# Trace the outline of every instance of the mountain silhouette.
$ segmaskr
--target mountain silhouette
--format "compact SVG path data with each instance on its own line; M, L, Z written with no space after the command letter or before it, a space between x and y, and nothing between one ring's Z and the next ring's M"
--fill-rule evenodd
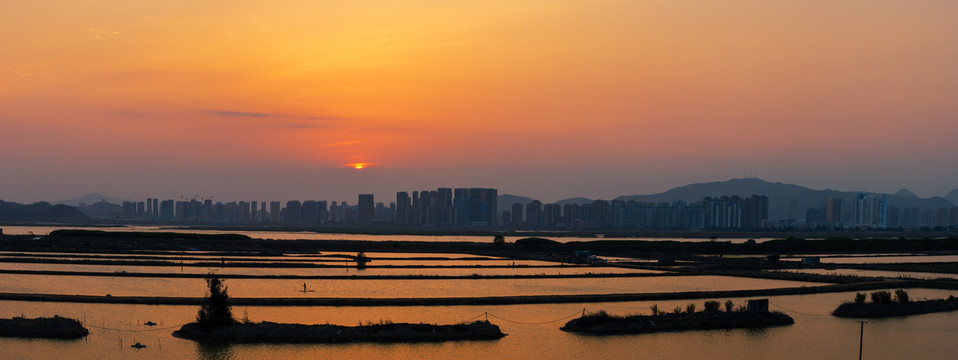
M55 205L45 202L39 202L32 204L22 204L11 202L7 202L0 200L0 220L7 221L81 221L90 219L85 215L71 206L59 204Z
M905 198L919 198L918 196L909 190L904 188L903 188L892 194L898 196Z
M633 200L643 202L669 202L680 200L692 203L700 201L707 196L736 195L742 197L754 195L764 195L769 197L769 219L783 219L789 216L790 203L795 202L799 212L796 216L800 219L804 217L805 208L826 207L828 199L833 198L842 199L843 212L852 211L855 191L823 190L816 190L797 185L778 182L770 182L755 178L744 178L718 182L700 183L685 185L657 194L621 196L615 199L624 201ZM924 198L919 198L909 191L892 194L886 194L887 204L898 208L917 207L928 209L933 209L953 206L951 202L942 197ZM958 191L953 193L958 198Z
M956 189L949 192L946 196L945 194L944 198L949 201L953 204L958 204L958 189Z
M69 199L53 202L56 204L62 204L77 207L81 202L89 205L103 201L113 204L119 205L126 201L132 201L134 200L110 197L99 193L90 193L85 195Z

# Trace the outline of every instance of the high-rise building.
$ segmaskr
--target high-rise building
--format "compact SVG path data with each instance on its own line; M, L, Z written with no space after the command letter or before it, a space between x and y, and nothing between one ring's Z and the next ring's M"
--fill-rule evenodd
M159 204L159 202L157 198L153 198L152 207L152 220L156 220L160 219Z
M375 209L374 194L358 194L358 221L361 223L367 223L372 222L375 218Z
M275 223L279 223L283 220L282 215L281 203L278 201L270 201L270 210L269 217L271 222Z
M173 199L163 200L160 206L160 219L163 221L173 221L175 218L175 203Z
M534 200L526 205L526 223L525 221L527 227L536 227L540 226L539 222L540 214L542 210L542 203L538 200Z
M302 205L300 201L295 200L291 200L286 202L286 207L283 211L283 218L284 222L289 223L302 223Z
M842 214L842 199L836 198L828 198L826 206L826 221L834 226L839 226L843 223Z
M754 195L742 200L742 228L747 229L759 229L764 227L764 223L768 218L769 200L767 196L761 195Z
M317 212L318 216L317 221L325 223L329 221L329 213L327 201L323 200L319 200L321 201L317 201Z
M886 199L885 195L863 192L857 192L855 196L855 226L868 227L887 228L887 216Z
M815 228L826 224L826 208L818 207L814 208L810 208L806 209L805 219L806 228Z
M521 227L523 222L522 211L523 213L523 205L520 203L513 203L511 209L511 225L514 227Z
M303 216L303 222L308 224L312 224L318 222L319 217L318 206L318 202L314 200L307 200L302 203L303 208L302 212Z
M412 206L411 199L408 192L402 191L404 192L397 192L396 209L396 223L400 225L412 225L412 215L411 217Z

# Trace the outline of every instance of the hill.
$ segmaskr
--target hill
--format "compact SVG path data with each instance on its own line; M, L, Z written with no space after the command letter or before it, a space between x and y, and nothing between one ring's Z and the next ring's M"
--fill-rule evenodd
M27 205L11 202L7 202L0 200L0 221L84 221L90 219L75 208L65 205L52 205L46 202L39 202Z
M497 196L497 201L498 207L500 211L511 210L512 204L516 203L520 203L524 206L530 202L534 200L534 199L527 197L509 194L505 194Z
M946 195L943 197L947 200L953 204L954 204L958 205L958 189L955 189L950 192Z
M95 203L104 202L119 205L126 201L134 201L129 199L124 199L107 196L99 193L90 193L88 194L73 198L54 202L54 204L62 204L77 207L81 202L90 205Z
M736 195L744 197L756 194L769 196L769 219L781 219L789 216L789 203L796 202L799 213L797 218L804 218L805 209L815 207L825 207L829 198L835 198L842 199L843 211L851 210L855 192L851 191L825 190L816 190L797 185L778 182L770 182L755 178L733 179L721 182L698 183L677 187L659 194L622 196L616 199L625 201L632 200L643 202L668 202L679 200L690 202L697 202L708 196ZM893 194L886 194L888 205L901 208L912 207L918 207L929 209L951 207L952 203L942 197L920 198L906 190Z
M581 197L573 197L575 198L570 198L557 201L556 203L560 205L571 204L584 205L593 203L594 200L592 199Z

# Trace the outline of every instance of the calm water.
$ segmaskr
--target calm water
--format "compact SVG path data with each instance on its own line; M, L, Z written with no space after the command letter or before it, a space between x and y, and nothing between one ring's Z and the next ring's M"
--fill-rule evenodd
M852 299L853 293L771 297L771 308L788 313L796 321L795 325L761 330L725 330L599 337L571 334L557 330L565 321L554 321L587 311L605 310L614 314L647 313L653 302L579 304L435 307L235 307L233 312L240 318L245 312L252 321L266 320L279 322L328 323L351 325L372 321L454 323L483 317L484 312L509 335L498 341L460 342L433 344L366 344L224 345L205 345L169 336L173 329L193 319L197 309L192 306L164 306L43 303L0 301L0 317L24 315L31 317L56 314L84 320L92 334L85 340L67 341L0 338L0 353L4 359L334 359L569 359L856 359L858 354L859 324L856 320L835 318L828 314L840 303ZM958 343L953 340L958 331L958 311L900 318L869 320L864 331L864 359L953 359L958 350ZM955 293L935 290L909 290L913 297L941 298ZM691 301L654 302L664 309L685 305ZM138 324L148 320L158 323L156 330ZM129 348L134 341L149 345L144 349ZM706 300L694 300L699 307ZM740 305L745 299L733 299Z
M230 295L237 297L340 297L355 298L477 297L486 296L598 294L611 293L638 293L759 289L822 285L817 283L715 276L669 276L663 277L614 278L524 279L386 280L300 280L230 279L226 281ZM90 276L63 276L4 274L0 277L0 292L72 294L87 295L200 297L206 294L205 280L201 279L153 278L121 278ZM304 294L299 291L305 282L308 288L317 291Z
M202 267L101 265L67 264L9 263L0 263L0 269L9 270L41 270L87 272L169 273L204 274L211 272L219 274L280 275L383 275L387 276L406 275L440 275L457 276L478 274L483 275L535 275L546 274L550 275L573 274L602 274L647 273L651 274L662 273L661 271L612 267L578 267L568 266L564 267L526 268L521 267L513 268L491 268L481 267L459 268L368 268L363 270L340 268L273 268L251 267Z
M154 226L120 226L116 227L96 227L83 229L110 231L153 231L210 234L243 234L255 238L285 240L307 239L312 240L352 240L375 241L421 241L444 242L492 242L492 236L438 235L376 235L354 234L321 233L298 231L247 231L237 230L233 231L213 230L171 229ZM73 229L82 227L42 226L1 226L4 234L17 235L28 234L45 235L55 230L68 228ZM690 241L711 241L707 238L641 237L631 238L622 238L606 237L602 239L612 240L619 239L631 240ZM560 242L600 240L598 237L550 237L550 239ZM743 243L749 239L728 238L719 240L737 243ZM505 241L512 242L529 236L507 236ZM759 243L773 238L754 238Z

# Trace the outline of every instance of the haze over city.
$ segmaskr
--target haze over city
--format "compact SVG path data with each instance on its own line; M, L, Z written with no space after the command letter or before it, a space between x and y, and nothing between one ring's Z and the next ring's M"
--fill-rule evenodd
M372 193L385 200L398 191L441 187L488 187L549 201L575 196L609 199L621 195L658 193L683 184L752 176L810 187L889 192L905 187L923 197L940 196L957 187L958 169L948 165L957 149L954 93L958 93L957 3L934 1L738 1L715 3L692 1L467 1L434 3L412 1L340 2L231 2L13 1L0 16L0 169L0 199L20 202L55 201L93 192L134 199L196 194L226 198L353 200L356 193Z

